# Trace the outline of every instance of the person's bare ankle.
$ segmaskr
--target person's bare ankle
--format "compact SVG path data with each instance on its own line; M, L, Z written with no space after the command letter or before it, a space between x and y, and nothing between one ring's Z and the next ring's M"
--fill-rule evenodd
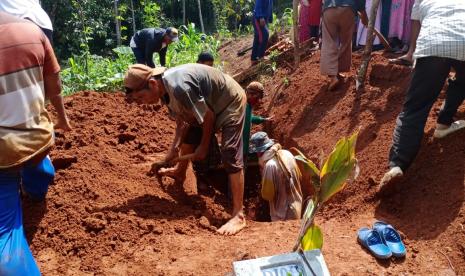
M231 219L217 230L217 233L224 235L233 235L241 231L246 225L246 221L245 216L243 211L242 210L236 213Z

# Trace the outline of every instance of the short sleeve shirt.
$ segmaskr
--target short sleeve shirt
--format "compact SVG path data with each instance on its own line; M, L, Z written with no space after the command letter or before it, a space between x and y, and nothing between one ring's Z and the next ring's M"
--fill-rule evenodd
M0 151L0 169L18 166L49 148L53 143L53 124L50 117L45 108L45 98L53 96L46 94L44 87L44 78L49 75L58 73L60 69L52 48L48 40L40 29L33 23L0 13L0 32L2 36L0 43Z
M192 125L199 125L203 124L204 118L208 109L212 110L215 115L215 128L218 129L225 125L242 119L245 111L245 91L232 78L215 68L200 64L186 64L169 69L164 73L163 80L168 97L165 101L171 113Z
M461 0L421 0L412 12L413 18L420 18L421 27L414 55L415 58L419 58L432 56L448 58L465 61L465 1Z

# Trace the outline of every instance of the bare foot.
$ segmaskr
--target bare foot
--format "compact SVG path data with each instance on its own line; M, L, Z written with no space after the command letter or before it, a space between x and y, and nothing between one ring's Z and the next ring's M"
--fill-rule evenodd
M218 228L217 233L224 235L233 235L237 233L243 229L246 225L246 222L245 217L242 211L232 218L225 224L219 229Z
M329 84L328 89L329 91L333 91L337 89L341 82L341 78L340 80L338 76L332 76Z

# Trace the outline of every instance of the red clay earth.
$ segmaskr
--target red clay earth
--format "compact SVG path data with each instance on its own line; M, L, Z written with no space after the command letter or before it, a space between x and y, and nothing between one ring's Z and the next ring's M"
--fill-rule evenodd
M226 237L215 234L214 229L227 219L228 203L225 181L211 187L200 186L198 196L189 195L168 179L159 180L146 175L152 161L165 152L173 136L173 122L168 119L166 109L158 106L139 106L127 104L120 93L81 92L65 99L74 128L70 133L57 133L56 147L51 154L57 169L55 184L51 187L45 204L24 203L25 230L35 257L44 275L222 275L232 271L232 261L289 252L299 229L299 221L275 222L255 222L264 218L257 211L257 181L249 181L246 188L249 225L236 236ZM328 153L339 138L361 128L357 149L361 175L323 209L316 219L324 233L323 253L332 275L455 275L465 275L465 208L464 204L465 166L465 131L438 141L432 140L432 133L437 112L442 100L435 105L428 121L422 150L395 194L383 197L375 197L375 185L387 168L387 157L396 116L400 112L410 71L402 67L387 65L384 57L376 55L365 93L354 92L353 70L348 81L338 91L328 92L324 80L319 74L318 54L304 61L295 73L281 68L267 84L265 107L274 93L279 92L273 113L276 122L269 132L287 147L297 146L316 162L321 152ZM376 219L382 219L392 224L402 233L408 252L406 259L378 262L356 243L356 229L372 224ZM465 118L463 106L457 116Z

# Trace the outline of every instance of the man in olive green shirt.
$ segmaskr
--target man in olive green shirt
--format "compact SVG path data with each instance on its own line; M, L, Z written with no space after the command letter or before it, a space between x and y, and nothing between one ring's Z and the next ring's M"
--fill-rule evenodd
M261 124L266 121L271 121L272 117L265 117L257 116L252 114L253 108L260 106L262 98L264 93L264 89L263 85L259 82L254 81L249 84L246 88L247 99L247 103L245 117L244 121L243 138L243 145L244 157L247 157L249 153L249 142L250 138L251 124Z
M174 141L165 159L168 163L180 155L193 154L192 161L202 160L206 158L208 152L211 139L215 132L221 131L222 135L221 152L223 164L228 174L232 192L233 206L232 218L218 230L219 234L232 235L243 229L246 224L243 208L244 178L243 169L243 142L242 135L246 105L246 95L241 86L229 76L214 68L200 64L187 64L167 69L160 67L153 69L145 65L137 64L130 67L125 77L124 82L128 99L141 104L151 104L160 102L167 106L171 114L176 120L176 129ZM160 170L159 173L168 176L179 178L179 174L184 173L184 179L188 162L181 161L175 168ZM194 143L185 143L188 138L192 139ZM200 134L197 130L201 128Z

